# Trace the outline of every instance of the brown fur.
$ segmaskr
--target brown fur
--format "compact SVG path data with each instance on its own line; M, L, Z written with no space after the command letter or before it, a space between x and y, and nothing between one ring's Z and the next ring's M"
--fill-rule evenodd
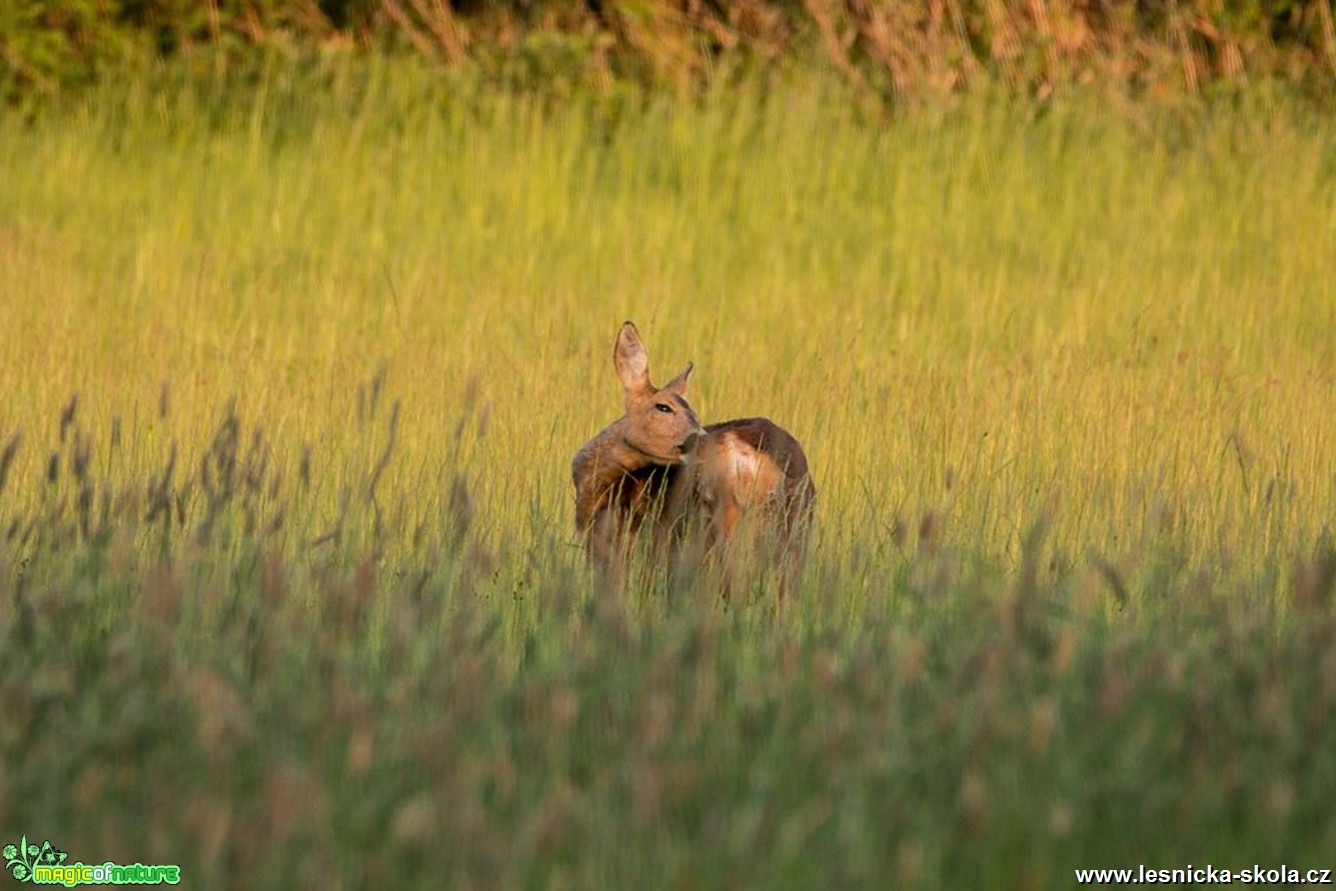
M610 568L624 556L630 540L658 505L659 516L672 470L687 460L703 429L684 396L692 368L691 364L663 388L656 388L650 383L648 357L635 326L627 321L621 328L614 349L614 366L624 388L624 415L586 443L572 461L572 478L575 489L577 529L585 536L591 556L601 568Z
M708 426L697 447L695 460L679 469L671 482L669 514L681 524L698 526L704 551L723 566L725 596L740 582L739 573L750 562L755 570L778 564L782 569L781 594L805 554L807 533L814 513L815 493L804 452L797 439L767 418L745 418Z
M649 523L656 551L661 557L684 537L698 536L705 551L722 555L731 586L732 567L741 553L784 560L792 567L802 555L816 495L802 447L792 435L766 418L744 418L702 428L684 396L692 365L661 390L651 387L648 376L648 360L634 325L627 321L620 331L613 358L625 389L626 414L586 443L577 453L572 464L577 530L584 536L592 559L601 569L615 573L624 562L631 540Z
M789 433L766 418L746 418L710 425L696 449L697 459L684 469L681 477L694 483L695 495L711 513L711 527L716 538L728 539L734 535L745 514L751 511L762 511L770 524L785 537L803 534L814 507L815 488L811 480L805 454L799 442Z

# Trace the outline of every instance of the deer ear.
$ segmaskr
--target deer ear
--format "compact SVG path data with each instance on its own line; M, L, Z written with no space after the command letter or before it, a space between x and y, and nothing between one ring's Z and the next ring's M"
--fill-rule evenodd
M648 357L635 325L628 321L623 324L618 336L614 353L614 362L617 373L626 391L650 390Z
M672 392L685 397L689 381L690 376L694 367L694 363L688 362L684 369L675 377L661 388Z

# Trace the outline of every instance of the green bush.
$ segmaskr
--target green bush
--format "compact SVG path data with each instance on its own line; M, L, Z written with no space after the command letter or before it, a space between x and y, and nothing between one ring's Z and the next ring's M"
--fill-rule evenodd
M702 4L656 0L537 4L529 0L440 3L423 0L223 0L209 4L186 0L10 0L0 12L0 85L8 102L46 96L210 45L235 63L267 46L280 46L290 57L319 55L332 46L356 46L361 51L411 52L453 68L476 67L483 77L531 91L608 90L615 81L695 91L739 70L773 69L789 62L821 59L878 106L916 103L985 84L1002 83L1015 92L1044 98L1071 85L1099 86L1142 96L1198 94L1217 82L1241 85L1276 79L1329 101L1336 63L1331 4L1325 0L1223 4L1205 0L1174 4L1051 4L1047 2L965 0L940 7L907 1L876 4L831 0Z

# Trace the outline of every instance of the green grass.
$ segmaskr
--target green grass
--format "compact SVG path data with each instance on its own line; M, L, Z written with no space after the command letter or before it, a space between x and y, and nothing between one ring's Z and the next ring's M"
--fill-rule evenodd
M1070 886L1075 866L1321 865L1336 840L1330 806L1336 700L1331 523L1336 513L1336 300L1336 139L1302 110L1266 106L1115 115L1071 97L1041 110L979 101L872 125L831 86L799 77L758 92L682 104L626 96L552 104L434 81L406 66L370 66L314 88L282 69L250 87L118 85L75 109L0 124L0 363L7 429L22 433L0 500L0 832L49 839L74 860L177 863L199 887L371 886L552 887ZM610 347L623 318L639 322L659 381L694 359L693 401L706 421L765 413L805 442L819 492L817 544L793 598L761 589L724 607L706 587L674 600L656 586L598 598L572 532L569 456L621 410Z

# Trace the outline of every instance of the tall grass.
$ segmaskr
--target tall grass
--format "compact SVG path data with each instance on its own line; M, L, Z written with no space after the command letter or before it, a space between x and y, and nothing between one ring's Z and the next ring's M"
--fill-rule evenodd
M1336 679L1330 524L1336 511L1334 260L1336 144L1320 120L1262 104L1174 116L1111 117L1074 99L1037 113L999 99L870 125L829 85L804 79L695 104L577 99L564 106L435 83L404 66L370 67L313 93L283 69L236 93L132 83L65 114L0 123L0 355L6 431L21 431L0 497L0 698L0 829L49 837L75 859L178 862L203 886L416 883L605 886L1020 883L1064 886L1072 866L1317 858L1336 838L1328 807ZM659 380L694 358L693 401L705 420L766 413L805 442L819 492L819 540L796 597L675 601L654 590L596 599L571 532L570 454L621 409L609 351L624 317L641 324Z

